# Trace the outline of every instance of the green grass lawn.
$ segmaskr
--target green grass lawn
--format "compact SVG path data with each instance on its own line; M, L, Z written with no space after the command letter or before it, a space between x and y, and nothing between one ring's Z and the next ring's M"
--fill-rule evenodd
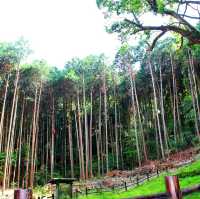
M172 175L176 174L180 175L180 184L181 188L188 188L194 185L199 184L200 184L200 175L198 171L200 171L200 161L197 161L197 162L179 169L174 173L165 173L158 177L156 177L148 182L142 183L144 184L137 186L139 187L132 188L125 192L124 190L123 192L117 191L98 194L93 194L86 196L80 196L79 199L112 199L125 198L138 196L143 195L149 195L161 192L165 192L165 187L164 176L168 175ZM186 199L196 199L200 198L200 192L188 196L183 198Z

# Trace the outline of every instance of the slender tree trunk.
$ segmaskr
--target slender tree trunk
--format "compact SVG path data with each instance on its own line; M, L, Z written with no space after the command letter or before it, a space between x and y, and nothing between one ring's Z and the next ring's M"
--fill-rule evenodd
M37 103L38 93L38 89L36 86L35 95L34 108L33 113L32 128L32 137L31 152L31 159L30 164L31 162L30 169L30 177L29 184L31 188L33 188L34 174L34 155L36 143L36 123L37 107Z
M114 102L115 100L114 104L115 118L115 129L114 127L115 131L115 143L116 159L116 164L118 170L119 168L119 148L118 143L119 145L118 140L118 124L117 117L118 119L117 112L117 100L116 91L116 87L115 78L114 81Z
M93 167L92 162L93 158L92 149L92 130L93 114L93 91L91 88L90 97L90 101L91 105L90 110L90 130L89 132L90 134L89 133L90 137L89 141L90 140L89 148L90 154L89 152L90 158L90 176L92 179L93 175Z
M88 172L89 156L89 150L88 135L88 129L87 114L86 102L85 89L85 83L84 74L83 77L83 101L84 111L84 115L85 131L85 178L88 179Z
M7 143L6 150L6 154L4 168L3 186L3 193L4 193L6 186L6 178L8 181L7 171L8 173L9 162L10 156L9 158L10 153L11 143L13 138L12 137L12 131L14 119L14 114L16 106L17 93L19 77L19 70L18 68L16 74L15 85L13 99L11 113L10 119L10 123L9 127Z
M105 72L104 70L103 79L103 85L104 101L104 118L105 122L104 120L105 124L105 144L106 148L105 146L106 150L106 172L110 171L109 170L109 161L108 146L108 126L107 121L108 123L107 119L108 121L107 110L107 94L106 81Z
M0 128L0 153L2 150L2 143L3 135L4 129L3 131L4 127L3 125L4 123L4 118L5 112L6 102L8 90L9 83L9 79L10 75L8 75L6 82L5 90L4 95L4 99L1 113Z
M121 161L121 165L122 171L124 169L124 165L123 154L123 150L122 135L122 126L121 121L120 110L118 116L119 114L119 132L120 146L120 151Z
M55 133L55 112L54 97L52 97L52 107L51 122L51 132L52 136L51 143L51 178L53 178L54 170L54 149L55 135L56 131Z
M161 112L163 127L164 134L165 140L165 145L167 154L169 154L168 138L168 133L166 125L165 116L164 104L163 95L163 88L162 73L162 69L160 64L160 100L161 108Z
M143 150L144 158L144 159L146 163L148 159L147 153L146 144L145 140L144 131L142 124L141 113L139 105L137 93L136 88L136 84L134 79L132 76L133 81L133 85L135 98L136 103L135 103L136 105L138 116L140 128L141 133Z
M74 112L75 126L76 131L77 145L78 150L79 164L80 176L82 176L82 172L81 159L80 142L79 144L79 142L80 138L79 140L79 135L77 122L77 118L76 109Z
M20 124L19 139L19 149L18 164L17 181L18 189L20 186L20 178L21 174L20 176L21 172L20 173L21 169L21 157L22 141L22 136L23 128L24 114L25 98L24 96L22 108L21 119Z
M19 95L19 90L17 90L16 99L16 101L14 109L14 114L12 127L11 131L11 135L10 146L8 156L8 164L7 179L7 187L9 187L11 178L12 168L12 154L14 150L15 133L16 120L17 114L18 103Z
M150 58L150 56L149 54L148 63L149 66L151 77L153 89L154 103L155 113L157 121L158 131L159 139L161 151L162 159L165 159L165 157L163 143L161 132L160 122L159 118L158 109L157 97L156 95L155 82L153 72L152 66Z
M197 84L196 79L194 67L193 57L192 56L192 51L191 53L188 49L189 62L190 70L192 74L191 75L191 79L193 80L194 92L193 91L196 103L197 111L198 122L198 126L199 128L200 120L200 109L199 105L198 92Z
M70 111L68 114L68 133L69 145L70 159L71 174L71 178L74 178L74 162L73 153L73 149L72 134L71 124L71 120Z
M49 160L49 118L47 115L47 119L46 132L46 184L48 181L48 170L49 166L48 168Z
M172 58L172 55L170 54L171 63L172 71L173 87L173 111L174 127L174 131L173 129L174 133L174 139L176 145L177 142L177 128L176 113L176 96L175 98L176 94L176 82L175 75L174 66Z
M99 92L99 112L98 127L97 142L97 150L98 166L98 171L99 177L101 173L103 176L104 172L103 157L102 141L102 98L101 89Z
M133 80L131 75L130 75L131 91L132 105L133 119L134 127L135 137L136 143L137 155L139 167L141 167L141 163L140 150L138 136L137 128L136 115L135 99L134 95ZM129 66L129 70L130 68L132 66Z
M33 153L33 168L32 187L34 184L35 175L36 169L36 162L38 147L38 134L39 130L38 127L39 129L38 123L39 119L40 107L41 96L42 90L42 82L40 82L39 91L39 93L37 103L36 110L35 125L35 145Z
M84 162L83 146L82 130L81 119L80 103L79 100L79 95L77 92L77 97L78 113L78 118L79 134L79 141L80 145L81 159L81 171L82 169L81 176L80 175L81 179L85 179L85 175Z
M188 74L190 85L191 94L192 98L192 102L194 111L195 121L196 134L200 141L200 136L198 124L198 121L196 109L195 98L193 88L192 78L191 74L190 67L188 67Z

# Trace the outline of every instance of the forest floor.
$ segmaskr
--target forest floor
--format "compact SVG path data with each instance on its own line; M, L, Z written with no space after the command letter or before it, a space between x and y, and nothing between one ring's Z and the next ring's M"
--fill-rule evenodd
M135 179L135 182L138 175L140 179L142 178L146 178L147 173L151 175L156 174L157 170L159 173L163 173L164 171L169 170L172 172L176 171L177 168L182 167L185 165L191 164L196 158L197 160L199 155L200 157L200 152L199 148L191 148L172 154L164 161L154 160L156 161L149 161L143 164L140 168L136 168L133 170L113 170L107 173L104 177L91 179L85 182L79 182L75 183L76 187L77 187L81 190L87 188L88 190L92 189L97 188L100 186L106 188L113 188L113 186L117 187L119 186L123 186L125 181L126 183L127 181L127 185L132 183Z
M137 168L132 171L124 170L114 170L109 172L106 176L99 178L94 178L85 182L76 182L75 191L81 192L83 193L78 194L80 199L114 199L132 197L142 195L146 195L153 194L161 192L165 192L164 176L169 175L178 175L180 180L180 184L181 188L188 188L193 185L200 184L200 153L199 149L191 148L171 155L164 161L150 161L142 166L141 168ZM161 172L159 177L154 177L149 181L145 181L138 186L128 188L128 192L123 189L114 188L116 189L112 190L113 186L117 187L121 185L123 186L125 181L127 182L127 185L135 179L137 174L139 173L141 178L143 175L145 178L145 172L155 172L155 169L159 169ZM33 190L35 195L40 196L49 195L49 186L45 186L43 187L37 187ZM96 194L90 194L86 196L84 192L87 186L88 193L90 193L90 190L94 190L100 185L109 189L109 192L103 192ZM0 199L13 199L14 190L9 188L5 193L3 198L2 193L0 193ZM193 199L200 198L200 193L198 193L184 198L188 199L191 198ZM168 172L165 171L168 170Z
M178 175L180 179L180 184L181 188L188 188L196 184L200 184L200 177L199 179L200 171L200 156L199 149L195 148L191 148L171 155L164 161L150 161L142 166L141 168L137 168L132 171L125 171L115 170L110 172L104 177L100 179L94 179L90 180L85 183L82 183L81 187L79 183L80 190L78 190L83 192L80 194L79 198L84 199L98 199L102 198L107 199L112 199L123 198L142 195L146 195L153 194L161 192L165 192L164 176L171 175ZM118 187L123 186L125 181L129 187L139 173L140 178L146 178L145 173L150 172L155 173L156 168L161 172L159 177L154 177L147 182L147 180L142 183L138 186L130 186L127 191ZM110 192L103 192L97 193L92 194L92 190L96 190L100 183L104 187L110 188ZM200 193L196 194L185 198L197 198L198 195L200 199ZM84 197L84 185L88 190L88 195ZM116 188L112 190L113 187L116 187Z

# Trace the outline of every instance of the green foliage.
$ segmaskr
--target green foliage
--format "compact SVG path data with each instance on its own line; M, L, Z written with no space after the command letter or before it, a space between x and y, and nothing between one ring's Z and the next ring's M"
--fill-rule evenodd
M163 36L165 32L171 31L178 35L188 39L192 44L192 40L186 33L187 31L193 35L192 37L198 40L200 39L200 33L198 29L193 27L193 24L188 21L184 23L181 22L185 21L184 17L180 14L177 8L179 3L176 1L156 0L152 1L146 0L115 0L117 1L109 0L97 0L96 2L98 7L103 10L107 12L106 16L109 16L107 20L111 21L111 26L107 27L107 31L113 33L117 33L125 40L133 35L141 36L140 35L147 37L147 41L152 43L152 39L156 42L162 35L158 36L159 37L154 36L155 31L156 32L160 33L163 32ZM160 26L154 26L146 19L151 12L152 16L157 20L157 16L165 18ZM182 26L175 25L177 22L182 23ZM197 16L198 19L198 13L194 13L192 17ZM183 7L188 5L182 4L182 9L184 9ZM146 26L142 24L147 21ZM191 2L196 6L195 2ZM187 11L187 7L185 7L186 13ZM189 17L190 19L190 13L188 13ZM118 19L116 15L120 16Z

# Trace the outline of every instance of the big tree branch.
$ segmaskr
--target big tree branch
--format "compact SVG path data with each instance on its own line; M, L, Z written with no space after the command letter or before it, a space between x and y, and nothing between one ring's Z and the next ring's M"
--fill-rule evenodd
M172 10L166 9L164 9L162 14L170 16L174 18L185 25L188 29L195 31L198 31L189 23L180 15L176 12ZM158 11L157 5L157 1L155 0L146 0L146 1L149 5L152 10L157 13ZM187 2L187 3L196 2L194 1L181 1L180 0L179 5ZM187 9L187 5L186 8L185 13Z
M152 43L152 44L147 43L149 47L148 50L148 51L152 51L155 46L157 42L166 32L167 31L164 31L162 32L155 37Z
M175 12L171 10L166 10L168 9L164 10L164 14L171 16L178 20L178 21L184 23L182 24L186 24L184 25L187 26L190 30L197 31L192 25L185 20L185 19Z
M125 19L125 23L126 22L133 25L134 26L138 28L134 33L137 32L148 30L153 31L153 30L157 31L156 30L164 32L169 31L177 32L178 33L184 36L187 36L188 35L188 31L183 29L176 26L170 25L162 26L164 25L158 26L144 26L128 19Z
M158 39L165 33L170 31L178 33L183 37L187 38L189 40L190 44L200 44L200 32L195 29L194 30L190 30L178 27L174 25L170 25L152 26L144 26L141 24L139 24L134 21L128 20L130 19L125 19L124 21L129 24L136 28L133 32L133 34L135 34L139 32L148 30L151 31L161 31L162 33L158 35L158 37L156 40L155 38L155 43L156 43Z
M177 3L184 4L193 4L200 5L200 1L190 1L184 0L186 1L180 1Z
M192 19L200 20L200 15L199 17L189 16L184 14L180 14L180 16Z

